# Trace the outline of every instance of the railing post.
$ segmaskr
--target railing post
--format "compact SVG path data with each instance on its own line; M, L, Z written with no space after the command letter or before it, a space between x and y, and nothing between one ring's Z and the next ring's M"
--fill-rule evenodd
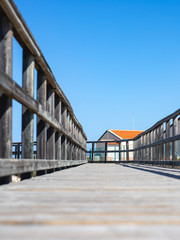
M159 160L157 159L158 153L157 144L156 146L155 144L154 149L154 156L153 160L155 161ZM156 143L158 139L158 131L157 133L158 129L156 127L154 130L154 143Z
M92 144L92 161L94 161L94 141Z
M150 147L149 150L149 161L152 161L152 147ZM150 131L149 134L149 144L153 143L152 142L152 131Z
M149 147L146 147L146 160L149 161ZM146 135L146 145L149 145L149 131Z
M42 119L37 116L37 159L46 159L46 124ZM39 70L37 73L37 100L46 110L46 105L47 87L47 81L44 73L42 72L44 71ZM41 175L46 174L46 170L40 170L42 171L37 171L36 174L37 176Z
M159 158L160 160L164 160L164 144L162 144L164 143L160 144L159 149ZM160 137L160 140L162 140L164 139L164 129L163 122L159 127L160 135L159 139Z
M77 160L79 160L79 146L77 144L76 149Z
M67 139L64 134L63 136L62 134L61 139L61 159L63 160L67 160ZM76 158L75 159L76 161Z
M77 150L78 160L80 160L80 148L81 147L77 146Z
M144 136L142 134L141 138L141 142L140 146L142 147L144 144ZM145 160L144 159L143 152L145 151L143 149L139 150L141 151L141 161Z
M166 143L166 154L165 152L166 156L165 157L167 158L165 159L170 161L170 143L168 143L170 142ZM166 123L166 139L170 137L170 121L169 119Z
M153 146L152 149L152 161L156 160L155 159L155 146ZM151 137L152 139L152 143L156 142L155 141L155 131L153 128Z
M67 160L67 137L64 135L62 135L61 138L61 159L63 160ZM66 120L67 113L67 109L64 103L62 101L61 108L61 124L64 129L66 129L67 121L66 123L67 119Z
M61 160L61 135L59 131L56 131L55 134L55 159L60 160ZM55 117L61 125L61 101L58 95L55 95Z
M43 120L38 117L37 118L37 159L46 159L46 124ZM40 70L37 75L37 100L46 110L46 105L47 87L47 81L45 76L44 73Z
M70 141L70 160L74 159L73 158L73 143L74 142ZM69 119L70 117L69 122L69 131L71 135L72 136L73 136L72 131L72 119L70 114Z
M140 159L140 150L137 150L137 159L135 160L139 161ZM141 147L140 146L140 138L138 138L137 141L137 148Z
M119 162L121 162L121 142L119 142Z
M66 148L67 156L66 160L69 160L69 140L70 139L66 138Z
M160 145L157 145L157 160L160 160ZM160 127L158 127L157 130L157 141L160 141Z
M34 114L26 108L27 107L22 106L22 158L33 159L33 152L34 138L33 133L34 135ZM34 58L31 54L28 49L24 49L23 52L23 88L30 96L34 97L34 71L35 65Z
M172 160L175 161L178 159L178 141L176 140L177 141L173 141L172 144ZM174 136L178 135L178 116L176 116L173 120L173 125L172 136Z
M47 124L47 151L46 153L47 159L55 159L55 132L53 128ZM47 109L49 113L53 116L54 116L55 97L55 94L53 89L51 85L48 84L47 87Z
M0 149L0 158L12 158L12 99L2 92L0 90L0 127L0 136L1 140ZM12 35L13 37L12 29L12 25L4 14L4 13L0 8L0 67L8 76L12 78ZM1 177L1 182L7 183L11 181L11 177L5 177L2 179Z
M107 160L107 142L105 142L105 164Z
M22 106L22 158L25 159L33 159L34 135L34 114L26 108L27 107ZM34 58L28 49L23 49L23 88L30 96L34 97L34 71L35 65ZM29 172L27 173L21 174L21 179L24 179L31 178L33 173Z
M126 141L126 161L129 161L129 143L130 142Z
M70 158L69 156L70 160L72 160L72 144L73 144L70 140L70 145L69 154Z

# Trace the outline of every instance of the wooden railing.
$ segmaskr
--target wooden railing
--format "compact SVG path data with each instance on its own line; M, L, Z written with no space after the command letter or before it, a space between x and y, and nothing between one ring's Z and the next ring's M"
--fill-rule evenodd
M133 139L126 139L119 141L87 141L89 151L87 153L89 163L90 162L120 162L137 163L144 164L163 165L176 166L180 166L180 122L179 118L180 112L179 108L178 110L166 117L159 121L149 129L143 132ZM116 147L116 150L112 149L112 145ZM121 147L124 146L124 148Z
M11 174L21 174L22 178L32 177L32 171L37 171L37 175L45 173L45 170L50 169L58 168L65 164L62 160L66 161L67 166L71 165L66 160L74 160L72 165L74 165L86 162L86 142L87 138L82 127L75 116L72 108L68 100L56 81L54 76L34 38L16 6L12 0L1 0L0 3L0 158L9 160L1 160L0 182L9 182ZM33 160L11 160L12 156L12 98L22 104L22 144L21 148L22 154L22 159L33 159L34 135L33 137L34 127L34 114L37 114L37 159L32 168L23 168L23 164L27 166ZM23 70L22 88L12 79L12 53L12 48L13 36L23 49ZM34 74L35 68L37 71L37 101L34 97ZM3 170L3 166L7 167L9 166L7 171ZM36 166L39 160L39 165ZM42 169L40 166L42 164Z

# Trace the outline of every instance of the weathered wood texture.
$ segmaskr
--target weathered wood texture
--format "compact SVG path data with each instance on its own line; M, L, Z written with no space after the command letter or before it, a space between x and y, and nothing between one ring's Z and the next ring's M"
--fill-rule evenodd
M33 157L34 133L34 114L30 111L24 106L22 106L22 158L32 159ZM32 97L34 97L34 68L35 64L34 62L34 58L29 51L30 50L24 49L23 54L23 89Z
M37 159L46 159L46 123L39 117L37 117ZM37 78L37 101L42 105L44 109L46 109L46 105L47 87L47 81L45 76L43 72L42 71L38 71Z
M46 152L47 159L55 159L55 132L53 128L53 127L47 125L47 154ZM55 117L54 111L55 103L55 95L53 90L51 86L48 83L47 88L47 109L51 116Z
M180 207L179 203L180 195L180 187L179 183L180 175L180 171L166 169L137 166L133 168L127 165L99 164L88 164L39 177L38 177L15 184L6 185L0 187L0 227L1 239L6 240L15 240L50 239L54 240L65 239L81 240L88 239L112 240L127 239L162 240L166 239L179 240L180 230Z
M12 101L11 97L7 96L0 88L0 142L0 158L10 158L12 153L11 154L12 144ZM3 12L1 8L0 9L0 69L11 78L12 76L12 38L13 34L12 30L12 26L6 16Z
M84 138L87 139L86 134L85 134L81 125L76 118L71 105L68 100L66 96L56 81L56 80L39 47L33 36L26 23L14 2L15 1L9 0L1 0L0 2L0 6L6 14L8 17L10 21L13 26L13 32L16 39L20 44L23 48L28 48L31 53L34 57L35 59L36 69L41 69L44 73L46 76L47 80L49 83L53 88L56 93L63 101L67 107L70 113L73 120L81 131Z
M16 169L16 174L21 174L21 178L23 179L32 177L33 171L37 171L37 175L41 175L47 172L51 172L59 168L62 163L53 160L69 159L69 164L75 165L72 162L72 151L71 146L74 145L83 152L86 152L86 144L87 138L81 125L76 118L72 108L68 100L56 81L41 51L15 4L13 0L1 0L0 3L0 137L0 158L12 159L12 98L22 104L22 140L21 151L19 143L15 148L15 156L24 159L34 159L34 114L37 114L37 143L36 158L44 160L44 164L47 168L40 168L39 162L26 161L22 160L17 162L11 160L9 167L9 173L7 168L9 161L5 162L2 160L0 164L4 163L5 168L1 168L0 173L0 184L7 183L10 181L10 176L13 174L12 169ZM22 87L12 80L12 37L14 36L23 49L23 72ZM34 76L35 68L37 71L37 100L35 100L34 93L35 93L34 84ZM74 136L71 127L73 123L76 127L79 134ZM84 161L86 158L85 154L81 160L81 157L74 159ZM51 165L45 159L52 160ZM38 164L38 169L36 169L36 164ZM48 166L53 166L55 162L54 168ZM26 168L28 164L28 173ZM60 139L63 134L64 138Z
M12 98L18 101L22 106L22 149L21 151L23 159L33 159L34 155L34 114L37 114L37 157L40 159L61 159L63 154L63 160L72 159L72 150L71 146L74 145L81 151L86 152L86 142L87 138L81 125L76 118L72 108L68 100L56 81L41 51L15 4L13 0L1 0L0 3L0 92L0 151L0 158L12 158ZM14 36L23 49L23 87L21 87L12 80L12 36ZM36 67L37 73L37 100L34 99L34 73ZM73 135L72 127L73 123L76 128L78 134ZM62 134L65 137L63 142L61 138ZM79 160L82 158L79 154ZM20 153L16 155L20 157Z
M55 118L56 117L51 116L51 115L39 102L34 99L29 95L16 83L12 80L4 73L0 70L0 90L2 90L9 96L10 96L25 106L30 110L39 116L42 120L46 122L61 133L65 135L72 141L76 144L79 145L86 151L86 146L79 143L75 137L73 137L72 133L70 133L61 125L59 123Z
M9 175L13 175L24 174L35 171L46 170L58 168L75 166L87 163L87 160L63 160L59 161L57 160L53 160L31 159L19 159L21 160L13 159L0 159L0 177L8 176Z

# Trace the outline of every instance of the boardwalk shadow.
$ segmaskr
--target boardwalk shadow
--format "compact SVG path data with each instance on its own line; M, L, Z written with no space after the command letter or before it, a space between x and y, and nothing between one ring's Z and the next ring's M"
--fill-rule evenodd
M156 174L167 177L176 179L180 180L180 171L168 169L161 169L153 167L147 166L138 165L134 165L120 164L120 165L124 167L136 169L142 171L148 172ZM179 173L179 175L173 174L174 172ZM168 171L170 172L167 172Z

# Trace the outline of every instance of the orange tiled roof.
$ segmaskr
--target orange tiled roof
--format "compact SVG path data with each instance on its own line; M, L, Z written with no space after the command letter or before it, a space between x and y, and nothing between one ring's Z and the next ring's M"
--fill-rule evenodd
M144 131L129 130L108 130L110 131L118 136L123 139L131 139L135 137Z

